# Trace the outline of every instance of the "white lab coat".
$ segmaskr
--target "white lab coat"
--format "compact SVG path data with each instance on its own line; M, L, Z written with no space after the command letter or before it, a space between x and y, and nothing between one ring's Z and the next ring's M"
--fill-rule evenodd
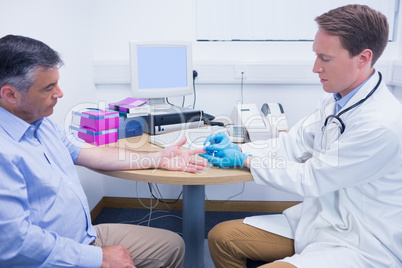
M338 126L334 123L329 124L323 133L322 127L327 116L333 114L335 102L331 94L326 94L320 102L319 108L311 115L303 119L287 133L282 133L277 139L264 142L244 144L242 150L256 157L252 162L251 172L256 183L270 186L286 192L297 194L303 197L302 203L284 211L295 240L295 255L284 260L298 267L366 267L402 267L402 110L401 105L388 90L383 81L374 94L361 105L345 113L341 117L346 126L345 132L341 135ZM379 76L376 72L352 98L343 109L347 108L365 97L377 84Z

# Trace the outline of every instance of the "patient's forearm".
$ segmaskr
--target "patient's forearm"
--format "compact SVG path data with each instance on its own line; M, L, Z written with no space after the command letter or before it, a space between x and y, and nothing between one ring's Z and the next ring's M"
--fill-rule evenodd
M82 149L77 160L76 164L90 168L105 170L116 170L139 169L145 169L154 168L158 167L161 160L160 153L158 152L139 152L120 148L98 147L87 147Z

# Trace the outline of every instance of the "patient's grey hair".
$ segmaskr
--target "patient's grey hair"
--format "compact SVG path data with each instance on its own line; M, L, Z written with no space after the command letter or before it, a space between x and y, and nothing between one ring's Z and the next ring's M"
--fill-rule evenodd
M59 68L63 65L63 61L58 53L42 42L28 37L11 35L8 35L0 39L0 88L7 84L17 88L20 92L25 93L34 84L37 71L41 68L46 69Z

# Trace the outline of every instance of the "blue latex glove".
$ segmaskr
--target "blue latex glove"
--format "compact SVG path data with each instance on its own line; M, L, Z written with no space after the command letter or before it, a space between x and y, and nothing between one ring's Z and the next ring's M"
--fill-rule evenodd
M213 154L201 154L200 156L208 160L208 162L214 165L222 167L234 167L238 166L245 167L244 164L245 159L249 156L243 153L238 150L231 148L228 149L220 150L216 152Z
M204 145L205 145L209 142L210 144L203 149L207 151L207 153L211 154L215 152L227 149L234 149L238 151L240 151L240 147L239 146L232 143L229 138L225 133L219 132L218 133L214 133L207 137L205 141L204 140Z

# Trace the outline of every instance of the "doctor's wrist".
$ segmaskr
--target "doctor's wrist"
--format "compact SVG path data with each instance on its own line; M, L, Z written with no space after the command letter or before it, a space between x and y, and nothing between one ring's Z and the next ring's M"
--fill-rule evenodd
M246 154L246 157L243 163L243 167L248 168L250 168L252 159L252 155L248 154L247 156Z
M242 152L242 149L240 145L235 145L237 146L239 151Z

